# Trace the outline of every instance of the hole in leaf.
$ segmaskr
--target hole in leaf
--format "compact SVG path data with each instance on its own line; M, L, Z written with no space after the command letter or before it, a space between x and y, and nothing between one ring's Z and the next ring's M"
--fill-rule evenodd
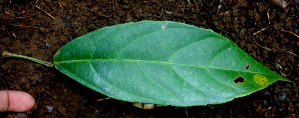
M245 79L241 76L240 76L236 78L235 77L234 82L235 84L242 83L244 83Z
M246 70L249 70L250 69L250 65L248 63L246 66Z

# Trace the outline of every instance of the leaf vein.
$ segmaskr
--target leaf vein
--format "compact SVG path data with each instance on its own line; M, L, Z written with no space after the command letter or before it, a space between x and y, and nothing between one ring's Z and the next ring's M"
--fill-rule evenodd
M231 71L248 73L263 74L263 75L276 76L271 74L259 72L251 72L240 70L235 70L223 68L219 68L207 66L194 65L186 64L175 63L167 62L150 61L148 60L132 60L126 59L122 60L114 59L87 59L85 60L77 60L61 61L57 61L53 63L56 65L60 63L65 63L80 62L97 61L102 62L109 61L126 62L126 61L130 62L134 61L133 62L139 61L137 62L145 62L158 63L162 64L177 65L193 67L195 67L209 69L216 69L228 71ZM277 77L279 77L278 75Z
M147 98L139 96L134 95L120 89L114 86L108 82L104 79L102 79L102 76L101 78L98 74L96 75L108 84L114 88L127 94L135 97L149 99L154 100L156 99ZM97 72L93 64L90 62L91 67L94 72L94 73L98 73ZM89 84L93 86L92 83L89 83ZM157 100L155 101L159 101L161 100ZM85 81L82 79L81 79L81 80Z
M213 63L218 56L222 53L228 50L229 49L233 48L231 47L229 47L225 49L218 53L213 59L210 64L210 65L213 64Z
M113 36L121 31L134 26L134 23L130 24L132 26L125 26L127 27L120 29L122 30L117 30L113 32L110 36L107 36L104 40L103 38L102 42L106 42L108 39L109 38L112 36ZM92 56L101 45L103 43L99 44L98 44L93 52L91 52L91 54Z
M256 87L259 87L257 85L252 83L252 82L248 80L248 82ZM238 73L241 75L242 75L239 71ZM244 78L245 80L246 82L246 78Z
M231 88L235 90L236 90L237 94L238 93L240 92L235 88L224 83L219 81L219 80L215 78L217 77L215 77L211 74L209 70L207 70L210 76L215 80L221 84L222 84Z
M121 54L128 46L141 39L144 39L142 38L153 34L163 30L178 29L186 29L188 28L168 28L166 29L161 29L147 34L139 37L134 40L133 40L129 43L120 51L119 52L117 56L117 59L121 59L119 58ZM190 30L199 30L197 29L188 29Z
M196 43L203 41L205 41L205 40L210 38L211 37L206 37L208 38L205 38L202 40L197 41L183 47L179 49L171 55L169 59L167 60L170 61L171 60L173 56L179 52L179 51L184 49L190 46L191 46Z
M159 87L165 90L175 97L176 98L181 100L181 99L168 90L164 87L162 86L161 86L155 82L150 78L148 76L145 72L143 67L140 62L138 63L142 70L145 76L153 83Z
M192 86L202 92L206 94L207 96L208 94L197 87L192 84L182 77L183 76L179 74L173 67L172 65L171 67L178 76L180 76L181 79L185 81Z

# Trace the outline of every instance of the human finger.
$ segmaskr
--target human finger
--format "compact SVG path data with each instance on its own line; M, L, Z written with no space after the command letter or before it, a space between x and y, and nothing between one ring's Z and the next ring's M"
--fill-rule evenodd
M31 110L34 107L35 103L35 99L29 94L24 92L11 90L0 90L0 112L23 112Z

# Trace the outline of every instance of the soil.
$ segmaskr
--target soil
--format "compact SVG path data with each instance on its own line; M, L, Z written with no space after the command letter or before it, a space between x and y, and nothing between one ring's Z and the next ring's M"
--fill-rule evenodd
M191 107L176 107L168 106L157 109L149 110L145 110L134 107L129 103L111 99L100 101L96 101L107 97L81 85L54 68L50 68L36 63L25 60L12 58L1 58L0 79L0 90L7 89L25 91L32 95L37 101L35 108L28 112L22 113L0 113L0 118L44 118L63 117L78 118L133 117L246 117L299 117L299 71L298 56L293 54L299 54L299 26L299 13L297 0L293 1L284 9L277 6L266 0L190 0L146 0L142 1L116 0L95 0L91 1L85 0L80 1L74 0L0 0L0 53L5 50L10 52L29 56L48 61L52 61L52 58L57 50L70 41L89 32L105 27L122 23L142 21L143 20L165 20L181 22L194 25L198 27L207 28L219 33L227 37L234 42L242 49L265 66L281 75L287 77L295 83L281 82L277 82L265 89L220 105L195 106ZM52 113L46 108L50 106L53 107Z

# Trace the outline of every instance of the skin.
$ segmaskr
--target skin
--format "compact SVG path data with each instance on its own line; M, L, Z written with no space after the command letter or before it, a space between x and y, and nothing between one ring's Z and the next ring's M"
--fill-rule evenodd
M0 90L0 112L25 112L31 110L35 105L35 99L29 94L24 92L11 90Z

